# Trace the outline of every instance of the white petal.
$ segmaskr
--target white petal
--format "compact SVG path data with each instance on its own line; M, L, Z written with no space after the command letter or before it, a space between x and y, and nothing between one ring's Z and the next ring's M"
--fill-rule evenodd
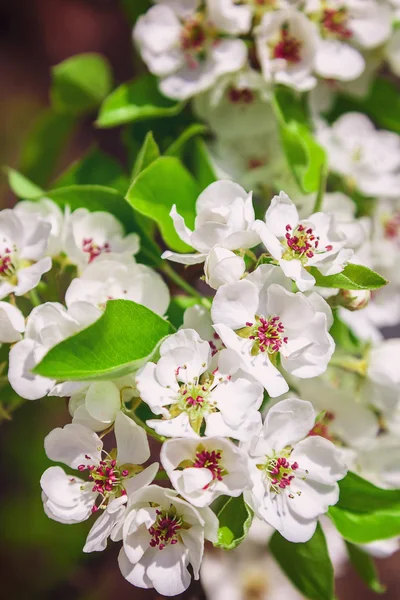
M21 311L15 306L7 302L0 302L0 343L11 343L19 341L21 338L21 334L25 329L25 320Z
M234 330L245 327L246 322L254 322L254 319L258 305L258 292L256 287L250 282L245 279L240 281L224 285L219 288L213 301L211 311L212 319L215 324L222 324Z
M119 465L130 464L138 465L147 461L150 456L150 451L146 433L143 428L136 424L130 417L119 411L116 416L115 425L115 433L117 444L117 459Z
M34 352L37 346L36 342L30 339L25 339L20 341L11 348L9 356L9 365L8 378L11 385L16 392L23 398L30 400L35 400L46 396L54 386L56 381L36 375L30 372L35 367L37 363Z
M180 543L173 545L167 545L162 551L158 551L156 557L147 565L146 574L151 581L156 591L161 594L169 596L174 596L184 592L189 587L191 579L190 575L186 567L187 561L185 554L184 549Z
M82 464L97 464L100 460L103 444L98 435L86 427L76 424L69 424L61 428L57 428L51 431L46 437L44 441L45 450L48 457L55 462L61 462L75 469ZM85 455L91 456L86 460Z
M280 401L274 405L267 414L264 425L264 434L265 438L272 449L279 450L283 449L285 446L292 445L307 436L307 435L314 426L315 420L315 412L311 403L303 400L293 398Z
M351 81L358 78L363 72L365 67L365 61L360 52L346 43L334 39L330 40L320 40L317 53L315 59L315 70L318 75L327 79L333 79L341 81Z
M102 382L95 382L90 385L86 393L85 402L86 408L89 414L96 420L106 423L110 423L114 422L117 413L121 407L120 391L116 385L110 381L106 381Z

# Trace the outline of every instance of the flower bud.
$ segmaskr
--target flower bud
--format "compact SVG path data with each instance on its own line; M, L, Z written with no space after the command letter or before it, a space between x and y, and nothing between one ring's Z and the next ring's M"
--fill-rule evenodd
M338 304L351 311L356 311L365 308L368 304L371 297L371 293L370 290L340 290L337 299Z
M213 289L217 289L224 284L234 282L240 280L246 269L244 260L231 251L224 248L216 247L211 250L211 251L206 260L205 265L205 280Z

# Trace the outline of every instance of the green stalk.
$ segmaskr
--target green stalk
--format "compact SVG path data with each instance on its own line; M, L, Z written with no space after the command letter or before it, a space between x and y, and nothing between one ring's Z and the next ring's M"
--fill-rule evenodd
M172 281L177 285L184 291L189 295L197 300L202 305L209 309L211 307L211 303L208 299L203 297L199 292L181 277L169 264L165 262L160 268L163 273Z

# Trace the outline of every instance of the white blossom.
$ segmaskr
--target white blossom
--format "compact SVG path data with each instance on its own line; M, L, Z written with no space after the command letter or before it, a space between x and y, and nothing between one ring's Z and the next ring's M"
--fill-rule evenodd
M55 202L48 198L42 198L39 200L31 201L27 200L21 201L17 203L13 210L17 216L31 226L34 223L44 222L50 224L51 228L46 253L47 256L56 257L65 250L65 240L66 226L69 215L69 209L62 210Z
M252 203L252 194L247 192L239 185L229 181L218 181L211 184L201 193L196 202L196 213L195 228L192 232L185 224L183 217L177 213L175 204L170 212L176 231L182 240L197 251L197 254L180 254L169 251L163 253L162 258L185 264L194 264L204 262L211 251L216 246L230 250L249 248L259 243L259 236L251 229L255 219L254 211Z
M366 115L360 113L350 112L339 117L332 126L320 122L317 131L317 138L327 151L331 170L345 177L349 183L355 185L365 196L397 198L400 184L400 136L392 132L375 129L374 125Z
M356 463L352 468L360 475L377 486L384 489L399 489L400 485L400 447L398 434L383 433L376 438L358 452Z
M110 213L100 211L96 212L90 212L84 208L79 208L72 213L68 220L65 245L65 250L70 262L78 266L78 270L83 271L87 265L91 263L99 256L105 253L113 253L130 255L138 253L139 247L139 239L137 234L131 233L125 236L123 227L119 221Z
M160 275L150 267L137 263L132 256L125 254L119 255L113 252L102 254L87 266L80 277L73 280L66 292L65 299L67 307L76 302L88 302L103 311L108 300L113 299L127 299L146 306L158 314L164 315L168 307L170 298L168 287Z
M316 80L312 74L318 40L315 28L309 19L302 13L293 9L284 9L265 13L256 31L255 39L258 58L260 62L263 75L267 82L284 84L303 92L311 89L316 85Z
M340 453L331 442L318 436L306 437L315 424L315 413L310 402L296 399L287 399L276 404L267 414L262 432L246 445L251 462L252 489L245 492L245 498L257 515L278 530L282 536L292 542L306 542L313 536L316 527L318 517L327 512L330 505L336 504L339 498L339 489L337 481L346 475L346 468L340 459Z
M240 280L244 273L245 273L246 267L244 259L233 252L224 248L214 247L207 257L204 268L205 274L205 280L208 285L214 289L218 289L222 285L226 283L231 283L235 281Z
M27 320L24 338L12 347L9 357L9 368L8 375L9 381L14 390L22 397L31 400L35 400L52 393L56 385L56 381L32 373L32 369L38 364L50 348L94 322L102 314L95 307L87 303L79 302L72 304L67 311L60 303L48 302L33 309Z
M294 280L300 291L307 291L315 285L315 278L307 269L307 267L315 267L324 275L333 275L341 272L353 254L353 250L346 247L347 243L346 237L336 229L334 216L330 214L321 212L312 214L308 219L300 220L296 206L284 192L280 192L279 196L273 198L265 216L265 222L257 220L253 226L259 235L265 247L287 276Z
M168 440L163 444L160 456L161 462L173 486L180 495L197 508L209 505L221 495L238 497L250 483L248 472L247 456L236 446L228 440L222 437L211 437L213 438L191 439L174 439Z
M161 78L160 89L167 96L180 100L185 100L211 87L218 78L228 73L238 71L246 64L247 50L243 40L227 36L247 30L249 26L249 16L243 6L239 6L231 0L208 0L206 8L201 10L198 4L175 0L174 2L159 2L138 19L134 29L133 37L143 59L151 72Z
M22 219L12 209L6 209L0 212L0 300L12 293L18 296L24 295L38 285L42 275L50 270L52 263L51 258L45 255L47 250L51 228L50 224L42 220Z
M195 580L199 578L199 570L203 555L205 538L214 542L217 538L218 522L217 518L210 508L197 509L178 497L174 491L151 485L135 494L126 515L123 527L123 547L119 556L119 566L124 577L135 586L148 589L154 587L159 594L171 596L183 593L189 586L191 579L187 566L191 564Z
M7 302L0 301L0 344L17 342L22 339L22 335L25 330L25 321L24 316L20 310L15 306Z
M291 374L301 378L315 377L325 371L334 350L334 343L328 331L332 321L331 310L325 301L315 292L307 297L301 293L291 293L280 284L286 282L279 268L269 265L262 265L245 279L219 288L212 305L212 316L215 330L227 348L233 350L240 359L240 367L263 385L271 397L276 397L288 391L288 385L276 365L279 355L282 368Z
M127 416L119 412L115 422L115 430L117 449L110 454L103 450L103 443L96 433L81 425L71 424L53 430L45 439L45 448L47 456L55 462L61 462L81 473L88 472L88 481L74 476L67 475L61 467L49 467L41 477L42 496L45 512L50 518L63 523L76 523L87 519L92 514L104 510L104 512L95 523L90 531L84 548L85 552L104 550L109 536L114 540L119 539L124 514L132 494L152 481L158 469L157 462L146 469L140 466L150 458L150 452L145 432Z
M137 373L136 382L141 398L148 404L155 415L162 415L163 419L152 419L146 422L159 434L168 437L198 437L203 421L205 421L205 435L210 437L215 436L227 436L242 440L247 439L260 424L260 414L258 410L262 403L263 393L262 387L253 379L238 369L239 365L235 353L225 350L218 354L217 369L212 357L212 351L208 342L202 340L194 330L184 329L166 339L160 347L160 359L157 364L150 362L143 366Z

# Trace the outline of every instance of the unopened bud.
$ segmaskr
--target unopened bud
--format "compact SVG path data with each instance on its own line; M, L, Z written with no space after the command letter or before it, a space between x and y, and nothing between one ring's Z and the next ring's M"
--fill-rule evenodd
M368 304L370 300L371 296L370 290L341 290L337 296L338 304L351 311L356 311L365 308Z

